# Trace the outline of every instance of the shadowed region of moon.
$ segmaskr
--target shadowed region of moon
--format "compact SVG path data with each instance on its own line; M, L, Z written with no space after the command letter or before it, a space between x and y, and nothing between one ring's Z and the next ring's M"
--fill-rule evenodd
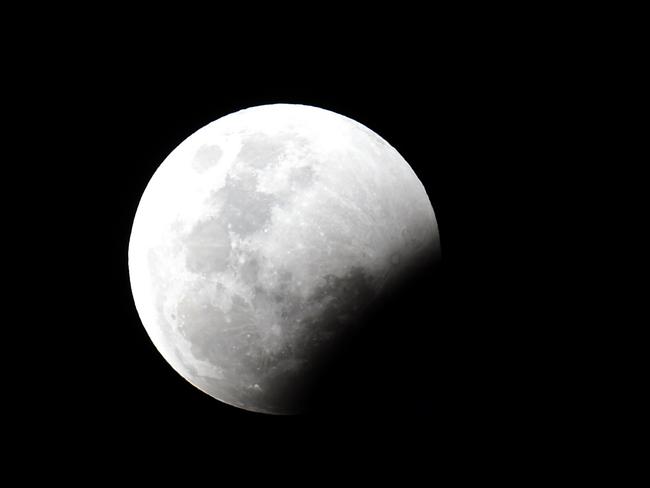
M164 161L147 186L135 216L129 247L129 271L134 298L140 317L155 346L178 373L201 390L222 401L244 409L281 415L313 410L319 399L319 385L329 385L337 364L346 364L342 351L348 351L360 329L372 331L379 304L388 303L425 263L437 259L440 250L435 215L422 184L403 158L379 136L351 119L314 107L281 104L250 108L221 118L190 136ZM396 324L395 334L404 334L418 324ZM386 366L377 364L377 375Z
M432 322L430 318L434 310L439 317L445 308L445 293L442 287L440 260L435 256L424 255L410 263L409 268L401 273L379 296L369 302L354 318L356 326L339 335L321 351L310 378L297 400L303 412L314 413L377 416L388 415L392 416L430 414L434 401L449 401L447 394L454 389L446 384L447 377L453 377L447 369L453 362L453 353L444 349L451 344L448 330L436 323L436 330L431 330ZM428 290L424 301L422 288Z

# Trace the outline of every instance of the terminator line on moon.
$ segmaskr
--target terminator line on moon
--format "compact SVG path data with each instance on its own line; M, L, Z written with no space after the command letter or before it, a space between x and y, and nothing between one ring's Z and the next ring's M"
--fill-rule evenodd
M144 192L135 215L128 251L131 288L140 318L155 347L179 374L204 392L221 401L248 410L278 414L299 413L301 392L309 384L323 354L356 325L355 320L366 306L381 298L382 291L419 259L439 253L438 229L434 213L422 183L399 153L370 129L344 116L311 106L279 104L249 108L223 117L194 132L169 155L154 174ZM396 324L395 334L407 333Z

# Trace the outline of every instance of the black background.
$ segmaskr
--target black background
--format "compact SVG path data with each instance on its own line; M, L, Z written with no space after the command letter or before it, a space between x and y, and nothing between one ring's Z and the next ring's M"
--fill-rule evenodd
M621 376L593 370L599 360L581 357L585 351L613 362L612 348L589 345L597 319L585 320L584 312L605 308L581 282L585 275L600 287L603 252L592 258L588 251L619 218L609 205L618 184L592 181L593 172L611 175L621 154L599 154L609 144L621 146L602 130L625 118L607 114L608 105L637 107L610 79L628 80L621 69L629 46L617 46L614 24L627 25L596 6L577 9L458 4L345 6L315 3L294 7L223 4L184 10L175 2L138 11L137 5L41 6L26 4L21 14L6 6L3 29L3 139L14 152L3 155L3 243L9 245L3 265L13 273L5 279L3 407L10 406L3 432L19 432L7 445L29 462L20 475L54 473L33 462L37 453L67 475L94 467L91 484L121 468L127 451L148 473L204 473L221 483L223 469L234 466L240 484L256 473L272 483L292 478L309 485L330 473L345 483L341 468L364 466L364 474L400 486L443 479L489 478L490 472L515 478L523 465L527 479L546 473L550 464L571 465L582 448L570 438L596 439L602 422L593 406L607 403L601 379ZM311 104L351 117L380 134L403 155L425 186L440 226L442 265L424 269L398 294L375 310L362 335L340 354L304 416L283 417L251 413L217 402L182 379L159 355L137 317L128 281L127 253L129 234L139 199L154 170L179 143L205 124L242 108L276 102ZM595 401L577 402L590 382L598 385ZM168 451L174 462L144 459L158 450ZM397 479L383 477L393 461L400 461ZM605 321L607 339L622 320ZM300 477L303 459L311 471ZM583 232L589 243L573 239ZM135 481L122 474L120 484ZM582 195L585 187L599 195Z
M526 53L502 45L497 34L485 43L486 28L475 32L436 20L435 24L381 24L375 30L346 28L354 34L338 35L337 24L297 27L243 35L239 24L224 37L195 28L174 29L175 24L154 24L154 33L140 30L141 24L102 27L97 34L90 23L71 34L65 32L54 46L44 46L28 83L37 105L30 123L38 119L49 156L40 177L45 203L32 213L40 219L38 234L49 243L44 248L34 241L35 252L47 262L47 306L33 311L45 332L44 347L51 349L46 373L34 379L44 425L63 427L64 432L83 435L91 446L110 440L148 439L152 432L176 433L209 444L259 428L290 436L303 432L351 432L363 425L373 432L401 432L421 442L454 448L484 429L497 429L500 420L529 400L518 395L522 377L513 371L512 351L517 332L503 308L514 310L516 297L503 295L500 254L515 249L522 236L499 228L499 211L516 203L501 194L515 173L518 191L525 194L527 177L513 164L521 155L531 127L523 114L539 104L545 93L527 83L536 73L520 61ZM282 417L251 413L224 404L199 391L173 371L156 350L140 322L130 291L127 261L128 238L139 199L155 169L176 146L200 127L235 110L276 102L315 105L355 119L382 136L401 153L424 184L437 217L442 245L442 263L422 269L401 291L374 311L363 333L345 349L324 378L306 416ZM527 348L518 346L515 355L525 356Z

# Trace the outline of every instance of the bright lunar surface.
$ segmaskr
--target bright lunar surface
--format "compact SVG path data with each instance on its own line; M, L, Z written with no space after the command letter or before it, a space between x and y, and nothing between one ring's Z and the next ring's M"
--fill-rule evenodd
M300 393L312 379L314 371L341 337L358 325L359 314L423 256L438 255L439 245L437 222L425 189L409 165L392 146L365 126L339 114L310 106L279 104L249 108L220 118L192 134L167 157L150 180L136 211L129 246L129 269L132 291L140 318L156 348L179 374L210 396L237 407L265 413L288 414L301 412Z

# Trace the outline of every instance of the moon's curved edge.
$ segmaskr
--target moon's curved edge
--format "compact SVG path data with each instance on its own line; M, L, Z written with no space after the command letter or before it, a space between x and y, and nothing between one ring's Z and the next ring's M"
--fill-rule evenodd
M244 108L225 115L199 128L183 139L167 156L149 178L136 207L136 215L146 191L157 171L172 154L185 141L191 138L197 133L226 118L244 112L276 106L291 107L301 107L306 109L326 112L345 119L355 126L377 138L398 154L405 163L420 185L426 196L432 211L434 236L433 240L435 259L440 259L441 247L437 218L429 195L417 174L412 167L396 148L380 135L365 125L355 120L331 110L304 104L280 103L273 103ZM191 379L179 368L174 367L174 360L170 360L166 352L157 345L148 327L142 321L142 312L135 297L133 279L131 271L131 243L136 220L134 216L129 237L129 245L127 250L128 260L129 283L131 288L131 294L140 320L151 342L159 353L164 357L169 366L185 380L195 388L218 401L231 407L240 408L250 412L282 416L290 416L300 414L301 410L291 411L278 411L262 409L232 401L227 401L201 387Z

